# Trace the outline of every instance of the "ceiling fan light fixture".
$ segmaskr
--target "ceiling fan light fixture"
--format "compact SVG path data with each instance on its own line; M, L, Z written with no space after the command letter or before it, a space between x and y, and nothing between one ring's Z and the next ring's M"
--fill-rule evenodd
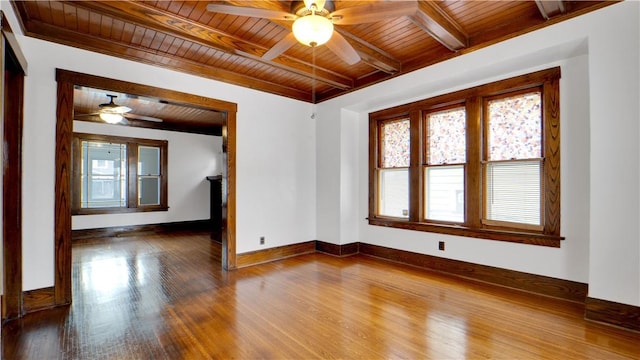
M100 119L110 124L115 124L120 122L123 120L123 116L121 114L109 112L101 112L99 115Z
M317 15L313 14L301 17L295 20L292 27L293 33L296 39L303 44L312 47L323 45L330 39L333 33L333 24L328 18Z

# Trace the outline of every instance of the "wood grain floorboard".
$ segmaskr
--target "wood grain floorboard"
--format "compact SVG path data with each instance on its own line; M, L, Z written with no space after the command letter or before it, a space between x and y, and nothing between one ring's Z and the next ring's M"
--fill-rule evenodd
M73 243L73 304L67 307L33 313L5 325L2 330L2 354L5 359L380 359L394 358L437 359L640 359L640 333L584 321L584 305L447 276L362 255L340 258L318 253L304 255L227 272L220 269L220 244L212 241L206 233L180 232L172 234L84 240Z

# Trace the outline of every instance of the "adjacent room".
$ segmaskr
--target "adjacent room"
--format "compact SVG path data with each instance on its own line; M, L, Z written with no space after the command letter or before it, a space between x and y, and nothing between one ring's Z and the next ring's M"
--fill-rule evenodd
M2 359L383 358L468 359L485 358L640 359L640 39L640 3L636 1L423 1L9 1L0 1L2 38L2 257Z

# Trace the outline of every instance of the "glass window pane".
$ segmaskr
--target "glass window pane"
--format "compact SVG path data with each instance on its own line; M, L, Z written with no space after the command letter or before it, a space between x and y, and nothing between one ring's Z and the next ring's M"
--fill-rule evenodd
M380 170L379 183L379 215L408 218L409 204L409 192L408 169L388 169L384 170Z
M464 222L464 166L460 165L454 166L425 167L425 218L431 220L435 220L457 222Z
M464 107L460 107L453 109L432 113L427 116L428 137L427 141L428 145L428 155L427 164L432 165L464 163L466 160L466 136L465 132L466 126L466 112Z
M383 123L382 128L382 137L381 141L382 151L382 168L403 167L409 167L410 141L410 123L408 119L405 120L393 121Z
M541 225L541 160L531 161L502 162L486 164L486 219L491 220L536 225Z
M126 144L116 144L93 141L82 141L81 177L82 181L81 194L81 207L86 208L109 207L125 207L127 191L126 188L126 172L127 168L126 163Z
M138 187L139 205L160 205L160 178L156 176L141 176L139 178Z
M542 154L542 134L541 92L540 91L489 101L488 142L488 161L541 158Z
M138 174L141 175L160 175L160 148L156 147L143 146L139 146L138 161L139 159Z

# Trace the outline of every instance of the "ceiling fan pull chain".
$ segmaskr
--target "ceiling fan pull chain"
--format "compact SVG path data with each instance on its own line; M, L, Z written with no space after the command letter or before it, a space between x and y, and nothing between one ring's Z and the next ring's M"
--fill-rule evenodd
M316 94L315 90L316 80L316 63L315 65L316 57L316 46L312 46L312 100L311 98L312 106L312 110L311 119L315 119L316 115L315 113L316 105Z

